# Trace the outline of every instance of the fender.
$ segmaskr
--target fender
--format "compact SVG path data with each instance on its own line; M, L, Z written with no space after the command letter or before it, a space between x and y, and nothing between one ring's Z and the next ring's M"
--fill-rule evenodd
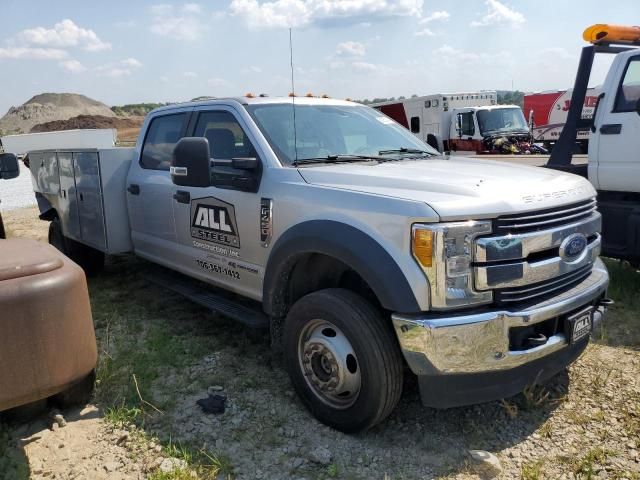
M359 274L369 285L384 308L396 312L413 313L421 311L420 307L404 274L393 258L376 240L354 227L340 222L325 220L313 220L294 225L279 238L274 246L267 264L263 289L263 305L266 313L273 316L280 316L285 313L277 311L277 301L282 298L282 282L286 281L293 265L299 256L308 253L318 253L333 257L347 265Z

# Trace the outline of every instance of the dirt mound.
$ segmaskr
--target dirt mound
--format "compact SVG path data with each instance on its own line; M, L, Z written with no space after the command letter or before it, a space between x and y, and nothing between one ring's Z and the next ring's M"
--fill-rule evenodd
M35 96L19 107L11 107L5 116L0 119L0 132L6 134L27 133L36 125L50 121L65 120L82 115L97 115L107 117L115 117L115 113L106 105L83 95L67 93L44 93Z
M35 125L30 129L31 133L48 132L64 130L81 129L93 129L114 128L118 130L118 142L135 142L144 119L144 117L110 117L99 115L81 115L65 120L55 120Z

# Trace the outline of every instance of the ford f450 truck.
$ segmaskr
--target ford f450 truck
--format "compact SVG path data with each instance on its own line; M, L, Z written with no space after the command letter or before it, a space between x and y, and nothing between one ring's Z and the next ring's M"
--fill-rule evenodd
M587 344L593 325L603 317L608 274L600 259L600 221L592 185L581 177L552 170L479 160L444 157L378 110L349 102L316 98L254 98L250 96L162 107L148 114L135 148L58 150L30 152L31 168L42 218L50 222L50 241L90 270L99 270L104 254L132 253L166 267L167 277L160 282L213 309L244 322L268 327L280 343L293 385L310 411L323 422L348 433L374 426L390 414L401 396L405 365L418 377L423 404L440 408L471 404L514 395L526 386L550 378L578 357ZM237 303L238 294L250 300Z

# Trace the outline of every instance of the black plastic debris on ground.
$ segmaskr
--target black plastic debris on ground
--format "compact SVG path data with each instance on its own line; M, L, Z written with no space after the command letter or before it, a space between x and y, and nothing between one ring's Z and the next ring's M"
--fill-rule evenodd
M225 409L226 396L219 394L209 394L207 398L199 399L196 403L200 406L204 413L213 414L220 414L224 413Z

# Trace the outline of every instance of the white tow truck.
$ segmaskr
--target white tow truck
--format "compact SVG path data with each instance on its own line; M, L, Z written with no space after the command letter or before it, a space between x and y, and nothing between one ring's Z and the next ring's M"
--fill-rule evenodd
M447 94L436 94L371 104L371 106L379 110L409 130L419 138L439 151L449 151L461 154L501 154L546 153L546 151L533 143L530 129L519 105L497 105L497 91L481 91Z
M630 27L600 24L586 28L583 37L593 45L583 48L565 126L551 154L547 167L579 174L589 179L598 192L598 205L603 217L603 255L627 260L636 265L640 265L640 47L640 27ZM592 118L583 118L581 114L587 92L587 88L595 54L616 54L602 87ZM588 155L588 165L571 165L572 154L579 129L590 128Z

